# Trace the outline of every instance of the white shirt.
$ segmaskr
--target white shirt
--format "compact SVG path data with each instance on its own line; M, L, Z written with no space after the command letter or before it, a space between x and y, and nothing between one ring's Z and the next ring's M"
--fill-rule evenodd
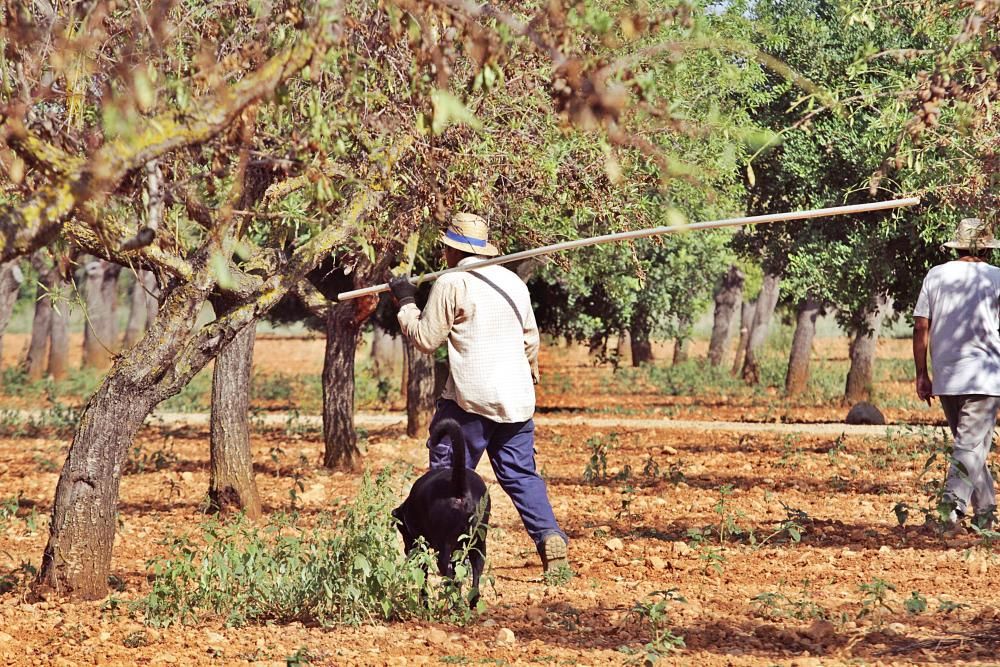
M539 335L527 287L515 273L498 265L468 271L446 274L435 282L423 312L412 303L399 308L398 319L403 333L422 352L429 354L447 340L450 372L442 397L454 401L464 410L501 423L514 423L528 420L533 416L535 405L534 385L538 377ZM477 257L466 257L458 265L482 261Z
M1000 269L984 262L951 261L931 269L925 277L913 315L930 319L930 351L932 366L933 394L938 395L965 395L976 394L1000 396L1000 291Z

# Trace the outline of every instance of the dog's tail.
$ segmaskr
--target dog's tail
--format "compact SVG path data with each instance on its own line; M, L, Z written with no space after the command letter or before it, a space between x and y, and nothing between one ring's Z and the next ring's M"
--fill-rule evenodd
M467 491L466 466L466 442L460 426L456 420L449 418L440 420L435 426L431 434L431 440L436 443L440 442L445 434L450 437L452 445L452 487L454 497L463 497Z

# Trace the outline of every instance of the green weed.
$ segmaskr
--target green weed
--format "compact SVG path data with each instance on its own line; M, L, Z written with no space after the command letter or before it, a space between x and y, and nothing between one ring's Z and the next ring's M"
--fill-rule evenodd
M788 596L782 591L783 585L776 592L770 591L761 593L751 599L751 606L755 614L761 617L773 620L791 618L800 620L824 619L829 620L831 613L813 600L813 592L810 581L807 579L802 581L801 589L797 595Z
M618 434L613 432L606 437L599 434L590 437L585 444L591 451L591 456L583 472L583 482L594 484L608 481L609 477L608 470L608 455L618 444Z
M885 580L875 576L870 582L859 585L859 590L865 594L862 600L861 607L857 616L859 619L876 613L882 611L890 613L894 613L893 609L888 602L888 593L896 590L892 584Z
M632 656L630 661L634 664L651 665L685 647L684 637L674 634L669 625L668 609L671 604L678 602L685 602L684 598L678 594L676 589L651 593L646 600L637 601L631 612L632 616L641 624L648 627L652 635L650 641L637 650L625 646L618 650Z
M158 471L176 466L179 459L177 455L171 447L166 449L162 448L147 452L141 444L135 444L129 452L121 472L126 475Z
M151 592L133 607L150 625L167 626L176 623L195 623L208 616L222 617L229 626L250 623L297 621L325 625L417 618L466 622L473 613L458 586L445 585L429 593L426 571L436 571L436 557L424 548L405 559L398 544L398 535L390 511L396 500L388 469L373 479L366 473L354 501L337 523L323 516L312 529L300 524L297 515L276 516L263 526L239 519L229 523L205 522L198 541L187 535L173 536L163 541L169 555L149 561ZM456 577L460 582L468 573L464 553L456 555Z

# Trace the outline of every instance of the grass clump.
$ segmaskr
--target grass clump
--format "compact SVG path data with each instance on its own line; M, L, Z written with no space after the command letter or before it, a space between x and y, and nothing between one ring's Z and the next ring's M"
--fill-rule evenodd
M168 538L169 555L148 562L153 590L132 608L143 615L147 624L161 627L177 623L198 623L209 617L221 618L229 625L269 622L299 622L323 626L409 619L468 621L474 612L457 586L449 585L430 588L426 572L436 572L436 557L424 548L404 559L397 537L397 530L390 512L396 498L391 488L388 469L374 478L365 474L355 501L337 523L325 515L313 528L302 526L295 514L275 518L262 526L240 519L227 523L205 522L201 545L187 535Z

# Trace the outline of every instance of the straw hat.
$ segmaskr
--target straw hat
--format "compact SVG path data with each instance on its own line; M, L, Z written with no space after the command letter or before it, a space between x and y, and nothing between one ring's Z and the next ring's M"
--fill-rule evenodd
M1000 242L994 236L991 226L987 223L978 218L965 218L960 221L955 230L952 240L942 244L941 248L971 249L996 248L1000 247Z
M499 254L498 249L488 242L488 226L485 220L476 214L460 212L454 214L448 227L442 234L440 241L449 246L475 255L494 256Z

